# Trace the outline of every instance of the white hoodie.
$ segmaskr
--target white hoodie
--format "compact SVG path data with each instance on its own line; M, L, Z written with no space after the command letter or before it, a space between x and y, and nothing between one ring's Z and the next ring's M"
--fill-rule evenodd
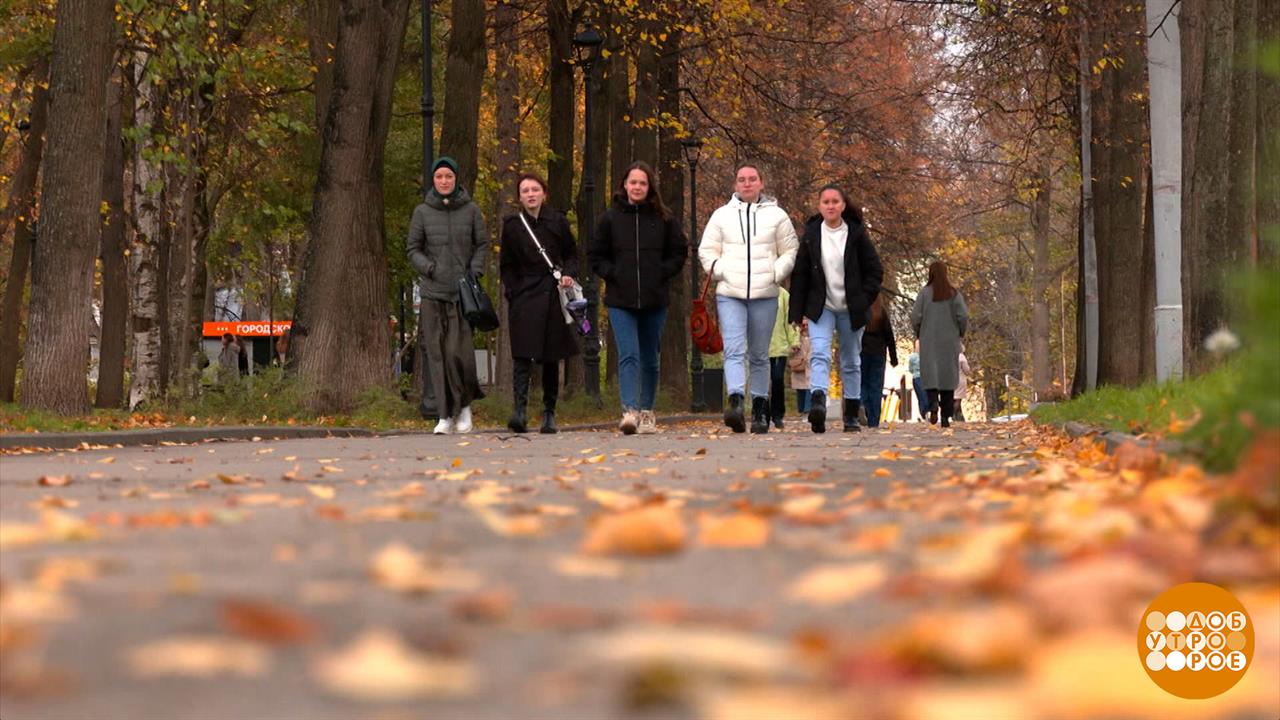
M698 249L698 256L704 271L710 273L717 282L716 295L744 299L777 297L780 285L789 277L794 265L799 244L793 223L785 211L778 206L774 198L762 195L757 203L745 203L735 193L728 203L715 211L709 219Z

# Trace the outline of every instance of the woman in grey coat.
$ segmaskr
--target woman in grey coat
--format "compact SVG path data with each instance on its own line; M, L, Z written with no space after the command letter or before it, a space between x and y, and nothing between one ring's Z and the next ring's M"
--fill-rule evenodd
M484 396L478 383L471 329L459 307L458 281L467 271L479 277L485 266L489 244L483 216L465 189L457 187L457 163L451 158L443 155L433 165L432 189L414 211L407 241L408 259L420 275L421 307L421 329L430 383L440 411L439 421L434 430L435 434L466 433L472 429L471 402Z
M919 358L922 383L925 387L929 403L929 423L936 423L940 406L943 427L949 427L953 413L954 393L959 381L960 341L967 329L967 308L960 292L949 283L946 266L942 261L936 261L929 266L928 283L917 296L911 315L914 330L920 342Z

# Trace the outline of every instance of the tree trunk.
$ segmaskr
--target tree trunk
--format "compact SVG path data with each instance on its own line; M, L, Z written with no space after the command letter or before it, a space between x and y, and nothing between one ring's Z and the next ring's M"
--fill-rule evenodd
M1264 65L1260 55L1257 60L1256 176L1258 181L1257 225L1259 237L1259 261L1273 268L1280 265L1280 63L1273 50L1269 67ZM1260 2L1257 35L1259 43L1271 43L1271 47L1280 40L1280 2Z
M149 56L138 52L133 65L136 91L134 125L142 132L133 147L133 219L134 233L129 258L131 330L133 338L129 408L133 410L158 398L163 391L161 327L164 323L161 266L163 168L154 160L156 128L162 109L161 90L157 88L148 67Z
M169 257L166 289L168 311L165 319L168 335L166 354L168 370L168 386L185 395L192 379L188 371L191 357L189 319L191 314L194 267L194 231L193 224L194 202L194 174L197 163L193 147L192 128L194 122L193 99L186 91L177 98L177 111L182 119L179 127L184 129L181 148L185 161L183 166L169 165L166 193L171 221L168 225L170 229Z
M128 280L125 254L124 161L125 144L121 134L123 122L123 78L118 74L109 85L109 95L102 196L110 209L101 233L102 289L102 323L99 345L99 376L94 405L99 408L121 408L124 403L124 361L129 307L128 296Z
M633 137L632 142L633 160L642 160L656 168L658 164L658 81L659 65L658 52L651 42L640 41L636 58L636 86L632 117Z
M1243 89L1235 80L1238 51L1243 49L1235 43L1235 3L1231 0L1187 0L1182 8L1184 112L1183 223L1182 267L1184 319L1184 348L1188 372L1199 373L1210 367L1202 348L1203 339L1227 322L1229 297L1227 275L1250 260L1252 238L1246 235L1247 220L1231 216L1241 211L1247 191L1238 186L1246 172L1251 173L1252 145L1248 145L1249 162L1244 162L1245 142L1241 135L1241 108L1247 107L1252 116L1254 105L1251 98L1236 97L1236 91Z
M1134 387L1143 381L1140 349L1137 345L1146 334L1153 311L1140 289L1149 281L1154 269L1144 263L1144 211L1148 132L1148 110L1142 98L1146 83L1145 47L1139 43L1139 28L1145 27L1145 16L1124 10L1119 37L1103 37L1122 60L1118 67L1107 67L1102 74L1102 86L1093 103L1093 165L1094 171L1099 323L1097 383Z
M314 109L315 127L318 134L325 128L325 119L333 86L334 70L333 62L338 30L339 10L339 0L307 0L307 24L309 36L308 46L312 65L316 68L314 82L315 105Z
M35 71L38 81L34 85L29 113L29 129L25 136L21 158L10 184L5 221L0 227L0 233L7 227L7 219L12 216L14 224L13 249L0 314L0 401L11 403L14 399L14 386L20 354L20 335L22 315L22 304L34 239L36 203L35 189L44 149L44 136L48 118L49 93L44 81L48 73L47 63L41 61Z
M494 216L495 239L500 239L501 219L519 209L516 182L521 164L520 122L519 41L517 31L520 11L510 3L500 2L495 5L494 13L495 35L494 52L495 60L497 172L498 191L496 195ZM498 292L500 328L497 339L496 384L500 396L510 396L513 371L509 340L509 305L503 292Z
M1046 397L1052 394L1053 374L1051 364L1050 341L1050 314L1047 293L1052 274L1050 266L1051 202L1052 179L1049 157L1040 158L1037 176L1037 193L1033 201L1031 219L1034 248L1032 287L1032 312L1031 335L1032 363L1032 384L1040 397Z
M88 364L94 267L100 229L99 213L106 123L106 93L114 35L114 4L105 0L60 0L57 6L50 88L49 150L45 162L41 194L41 230L34 254L22 401L24 407L66 414L84 413L89 409L86 369Z
M441 154L452 156L459 164L459 185L474 193L477 175L478 133L481 88L487 65L485 38L486 13L484 0L453 0L451 18L452 26L448 45L445 84L445 99L440 146Z
M404 34L409 0L343 0L335 59L333 91L326 119L320 165L315 188L304 277L299 292L291 343L309 406L316 411L350 411L358 395L371 387L388 385L387 351L389 344L387 278L383 221L382 171L397 61Z
M682 220L684 215L684 168L681 144L671 123L680 118L680 52L681 32L672 29L658 61L658 114L665 121L659 129L659 139L657 171L664 202L676 219ZM667 319L661 343L660 364L660 387L667 391L670 400L682 409L687 408L690 400L689 337L687 322L689 307L688 275L686 270L672 279Z
M573 22L566 0L548 0L546 4L549 57L550 102L548 112L550 158L548 164L549 203L554 207L564 209L571 207L573 195L574 133L576 121L573 65L571 61L573 54L572 42Z
M1092 180L1092 123L1091 54L1087 18L1083 18L1078 52L1081 138L1080 146L1080 162L1082 181L1080 266L1082 295L1079 307L1083 322L1078 342L1084 349L1081 365L1084 369L1082 381L1073 392L1092 391L1096 388L1097 379L1099 326L1098 319L1098 258L1096 245L1094 200Z

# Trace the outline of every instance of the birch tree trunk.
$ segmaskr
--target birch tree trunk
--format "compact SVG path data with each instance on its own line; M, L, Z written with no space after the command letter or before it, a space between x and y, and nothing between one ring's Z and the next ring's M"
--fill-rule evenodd
M133 207L134 236L131 243L129 259L131 326L133 341L129 398L129 409L134 410L159 398L162 393L161 311L163 287L161 283L159 262L162 222L160 193L164 182L161 168L152 158L155 149L154 132L159 115L160 92L148 70L149 56L140 52L136 56L133 63L136 90L135 126L142 131L134 146Z
M89 409L87 374L94 272L100 229L99 213L106 123L106 93L114 35L114 4L106 0L60 0L57 5L50 78L50 109L47 154L44 165L41 192L41 231L34 252L29 316L21 400L24 407L64 414L81 414Z
M1151 214L1154 242L1155 288L1154 332L1155 342L1155 373L1160 382L1180 378L1183 373L1181 258L1182 248L1182 172L1181 53L1177 0L1149 0L1147 6L1148 62L1151 135Z

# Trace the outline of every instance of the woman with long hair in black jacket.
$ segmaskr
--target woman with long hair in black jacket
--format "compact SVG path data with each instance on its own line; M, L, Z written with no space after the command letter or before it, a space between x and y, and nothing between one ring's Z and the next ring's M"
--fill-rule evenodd
M830 382L831 350L834 336L839 335L840 364L843 395L843 419L845 432L858 432L858 410L861 400L861 341L870 306L878 296L883 278L883 266L866 230L861 212L838 186L826 185L819 193L819 214L808 221L791 278L790 320L794 323L809 318L811 349L810 369L811 401L809 417L812 430L817 433L825 432L827 393Z
M592 270L607 283L604 298L618 353L618 380L623 412L618 429L625 434L657 432L656 419L653 412L659 375L659 350L669 302L669 283L683 268L686 256L687 241L678 221L663 204L656 182L656 175L647 163L637 161L628 168L610 207L599 220L588 253Z

